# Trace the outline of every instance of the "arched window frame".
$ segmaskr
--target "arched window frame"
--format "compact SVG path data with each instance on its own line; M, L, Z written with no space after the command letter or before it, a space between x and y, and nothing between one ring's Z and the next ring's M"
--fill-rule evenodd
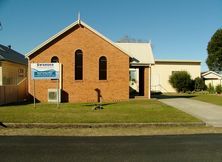
M53 56L51 59L51 63L59 63L59 58L57 56Z
M99 80L107 80L107 58L105 56L101 56L99 59Z
M75 69L75 80L83 80L83 54L82 50L79 49L75 51L75 67L74 65Z
M57 56L53 56L51 59L51 63L59 63L59 58ZM54 80L58 80L56 79L50 79L53 81Z

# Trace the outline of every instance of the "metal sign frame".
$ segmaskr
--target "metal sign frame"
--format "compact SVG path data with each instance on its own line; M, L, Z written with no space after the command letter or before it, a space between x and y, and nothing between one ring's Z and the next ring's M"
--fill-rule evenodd
M35 80L39 80L56 79L57 81L57 106L59 109L59 97L60 93L59 90L60 74L61 76L60 69L61 64L59 63L31 63L31 77L34 82L33 92L34 102L34 107L36 107L35 89Z
M43 79L59 79L59 65L60 67L59 63L31 63L31 75L32 79L40 80Z

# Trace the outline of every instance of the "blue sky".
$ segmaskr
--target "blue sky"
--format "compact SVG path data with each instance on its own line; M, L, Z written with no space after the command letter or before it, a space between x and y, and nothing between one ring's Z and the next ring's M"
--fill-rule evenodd
M81 11L81 19L89 25L110 39L116 41L126 35L133 38L152 41L155 58L160 59L175 59L198 60L202 61L202 71L208 70L205 61L208 55L206 50L208 42L213 34L217 29L222 28L222 0L0 0L0 21L4 27L0 32L0 44L8 45L12 45L12 48L24 54L31 50L39 44L58 32L73 22L77 20L77 12Z

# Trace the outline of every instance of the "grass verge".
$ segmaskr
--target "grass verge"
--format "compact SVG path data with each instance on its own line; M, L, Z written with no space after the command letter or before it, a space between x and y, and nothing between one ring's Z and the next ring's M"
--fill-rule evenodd
M172 135L193 134L207 134L218 133L222 133L222 128L216 128L203 126L193 127L179 126L181 127L169 127L165 126L163 127L159 127L137 128L78 128L66 129L62 128L56 129L34 128L13 128L15 129L10 128L4 129L6 128L1 128L0 131L0 136L20 136L18 135L25 136L137 136L158 135Z

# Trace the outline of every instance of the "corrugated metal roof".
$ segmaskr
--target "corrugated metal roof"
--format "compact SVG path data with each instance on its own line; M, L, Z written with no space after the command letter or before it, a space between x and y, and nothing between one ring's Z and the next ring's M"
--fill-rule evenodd
M21 54L6 46L0 44L0 61L8 61L17 63L22 64L23 64L27 65L28 61L25 57L25 56Z
M1 51L5 51L1 46L0 49Z
M154 60L151 44L149 43L114 43L128 53L133 58L132 62L133 64L137 64L137 63L142 65L143 64L153 64L155 63Z

